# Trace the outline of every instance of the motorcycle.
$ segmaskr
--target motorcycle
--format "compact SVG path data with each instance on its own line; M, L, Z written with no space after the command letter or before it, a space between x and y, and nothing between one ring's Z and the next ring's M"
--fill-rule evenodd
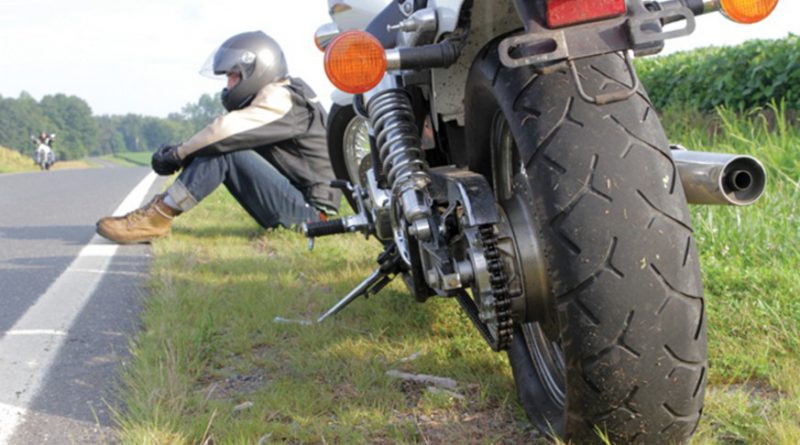
M41 170L49 170L51 166L55 163L55 154L50 145L55 136L56 135L50 135L43 141L31 136L33 143L37 145L35 152L34 160Z
M435 297L455 298L492 350L507 352L521 404L532 424L544 434L579 444L600 442L599 430L614 443L672 444L688 442L701 416L707 376L706 316L700 270L687 204L750 205L759 199L767 182L764 167L753 157L691 151L669 143L646 92L635 73L632 57L660 53L666 40L691 34L698 16L717 11L738 22L755 22L770 14L778 0L751 1L723 0L444 0L352 1L328 0L333 23L320 27L315 37L325 52L325 70L339 91L329 119L329 147L334 169L356 213L339 219L304 225L308 238L353 232L375 237L383 246L375 271L317 320L322 322L359 297L377 293L395 277L401 277L418 302Z

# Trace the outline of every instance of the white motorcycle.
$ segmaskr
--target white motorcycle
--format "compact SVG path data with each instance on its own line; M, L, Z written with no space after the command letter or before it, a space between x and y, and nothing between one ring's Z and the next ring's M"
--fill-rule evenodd
M748 205L759 199L767 179L762 165L753 157L694 152L670 144L631 63L632 56L659 53L667 39L691 34L697 16L717 10L738 22L753 22L768 16L778 0L446 0L328 1L334 23L319 28L316 41L325 49L325 69L334 86L346 94L336 95L328 127L332 163L356 215L304 226L308 237L358 231L377 238L385 247L374 272L319 319L323 321L360 296L379 292L394 276L401 276L418 302L436 296L456 299L493 351L507 351L521 403L531 421L542 433L580 444L601 442L597 431L605 432L613 443L673 444L687 442L700 420L707 377L706 318L700 270L687 204Z
M41 141L32 137L33 142L37 145L35 152L35 163L39 166L41 170L49 170L55 162L55 154L49 143L55 135L50 135L46 141Z

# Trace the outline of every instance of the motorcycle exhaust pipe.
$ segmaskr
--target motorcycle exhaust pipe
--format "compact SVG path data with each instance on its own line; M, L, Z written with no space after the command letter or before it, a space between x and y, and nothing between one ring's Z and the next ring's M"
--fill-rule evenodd
M706 152L690 151L679 145L672 145L672 153L687 200L691 204L747 206L755 203L763 193L766 183L766 171L761 163L753 156Z

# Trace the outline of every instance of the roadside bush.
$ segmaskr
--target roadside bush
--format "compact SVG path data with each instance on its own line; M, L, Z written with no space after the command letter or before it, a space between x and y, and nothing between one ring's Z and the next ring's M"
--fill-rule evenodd
M656 107L661 110L676 106L683 108L687 107L709 112L720 106L725 106L739 111L766 106L772 102L783 102L788 109L800 110L800 35L790 35L784 39L774 40L752 40L736 46L724 47L711 47L657 57L636 60L638 73Z

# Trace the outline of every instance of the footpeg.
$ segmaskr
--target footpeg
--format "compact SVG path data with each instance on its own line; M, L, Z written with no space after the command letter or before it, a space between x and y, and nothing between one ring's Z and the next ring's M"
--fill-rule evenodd
M305 236L309 238L314 238L324 236L334 235L352 232L364 232L369 230L371 226L367 217L359 214L331 220L316 222L310 222L302 224L302 229Z
M313 238L344 233L348 231L346 223L344 219L332 219L332 220L316 222L310 222L303 225L303 231L305 236L309 238Z
M379 267L374 270L369 276L332 307L318 318L316 322L320 323L329 317L339 312L356 299L362 295L366 298L376 294L392 281L397 274L402 272L402 265L404 264L395 245L391 244L379 255L378 259Z
M313 250L314 240L317 237L334 235L352 232L360 232L367 236L374 231L374 225L370 213L366 211L364 200L366 196L365 192L358 186L353 186L349 182L336 180L331 182L331 186L342 189L350 193L357 202L356 214L340 218L317 222L309 222L302 224L302 231L309 241L309 250Z

